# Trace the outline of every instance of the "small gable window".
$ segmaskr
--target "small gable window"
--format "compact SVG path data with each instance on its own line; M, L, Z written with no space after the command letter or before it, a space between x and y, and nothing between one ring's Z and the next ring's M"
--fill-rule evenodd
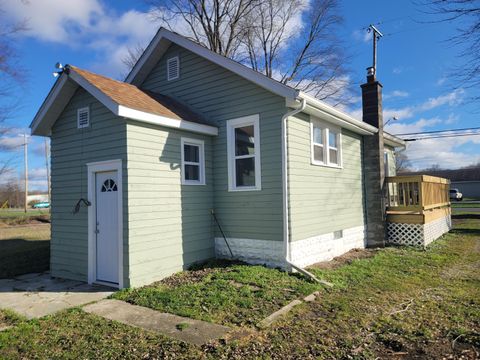
M182 138L181 141L181 152L182 165L181 170L182 184L187 185L205 185L205 171L204 148L204 143L202 140Z
M167 80L169 81L174 80L179 78L179 71L180 73L179 65L180 67L179 61L179 57L177 56L175 57L169 58L167 61Z
M89 107L85 107L83 108L79 108L77 111L77 127L80 128L84 128L89 126L89 122L90 118L89 113Z
M328 125L316 119L311 119L311 163L314 165L320 165L334 167L342 167L341 150L341 145L342 141L340 128L335 127L329 124Z
M102 186L101 192L114 192L118 190L117 185L113 179L109 179L105 180Z

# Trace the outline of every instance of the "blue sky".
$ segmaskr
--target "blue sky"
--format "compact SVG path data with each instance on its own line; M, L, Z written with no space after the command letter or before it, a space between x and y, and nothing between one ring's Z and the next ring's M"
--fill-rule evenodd
M371 64L371 42L364 28L371 23L381 23L377 26L387 35L379 43L377 75L384 87L384 119L395 116L400 119L391 123L387 130L392 133L438 130L479 126L478 105L465 103L464 99L473 94L471 89L454 88L449 73L452 68L458 67L462 60L457 57L458 51L444 41L454 33L455 25L446 23L426 23L429 19L412 1L396 1L346 0L340 2L340 10L346 21L338 32L349 53L350 82L356 90L356 100L360 99L360 84L364 82L366 73L365 68ZM160 24L152 22L148 5L140 1L71 0L67 2L56 0L38 0L27 2L17 0L1 1L8 19L28 19L30 30L18 38L19 63L25 70L26 80L22 87L16 90L15 97L20 101L20 107L13 118L3 125L11 128L10 133L0 139L0 145L10 145L10 151L0 152L0 161L13 158L11 163L12 171L9 176L22 176L23 159L18 135L26 131L32 119L54 82L52 74L56 62L68 63L120 79L126 70L121 61L129 46L146 45ZM439 139L415 142L409 145L407 153L416 169L438 164L443 167L453 168L480 162L480 135L471 137ZM42 138L34 137L30 140L29 158L32 190L45 188L45 170ZM359 100L347 110L360 119L361 115L360 104Z

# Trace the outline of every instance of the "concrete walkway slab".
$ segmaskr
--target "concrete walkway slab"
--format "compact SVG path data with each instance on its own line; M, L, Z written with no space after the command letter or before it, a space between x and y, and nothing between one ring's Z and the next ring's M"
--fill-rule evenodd
M122 323L152 331L190 343L198 345L202 345L212 340L222 338L229 333L232 329L228 327L161 312L147 308L131 304L118 300L112 300L108 299L85 306L83 310L110 320L114 320Z
M9 309L29 319L42 317L64 309L82 305L103 299L113 293L111 288L87 284L79 281L51 278L49 273L38 273L24 275L11 279L0 279L0 309Z

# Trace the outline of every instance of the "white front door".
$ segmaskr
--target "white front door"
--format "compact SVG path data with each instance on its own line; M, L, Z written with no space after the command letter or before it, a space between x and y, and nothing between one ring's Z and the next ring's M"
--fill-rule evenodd
M95 177L96 207L95 211L96 215L95 229L96 237L96 280L115 284L119 284L119 261L118 206L118 188L117 171L110 171L106 172L99 172L95 173Z

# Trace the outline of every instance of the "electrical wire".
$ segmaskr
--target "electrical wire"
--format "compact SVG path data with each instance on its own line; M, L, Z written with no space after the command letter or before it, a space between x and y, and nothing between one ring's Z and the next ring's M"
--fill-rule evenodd
M432 134L436 133L447 132L464 131L476 130L480 130L480 127L474 127L470 128L455 129L449 130L441 130L429 131L419 132L407 133L395 134L395 136L417 135L428 134Z
M458 137L475 136L479 136L480 134L480 133L468 133L466 134L458 134L446 135L430 136L414 138L405 138L401 140L408 142L423 140L434 139L445 138Z

